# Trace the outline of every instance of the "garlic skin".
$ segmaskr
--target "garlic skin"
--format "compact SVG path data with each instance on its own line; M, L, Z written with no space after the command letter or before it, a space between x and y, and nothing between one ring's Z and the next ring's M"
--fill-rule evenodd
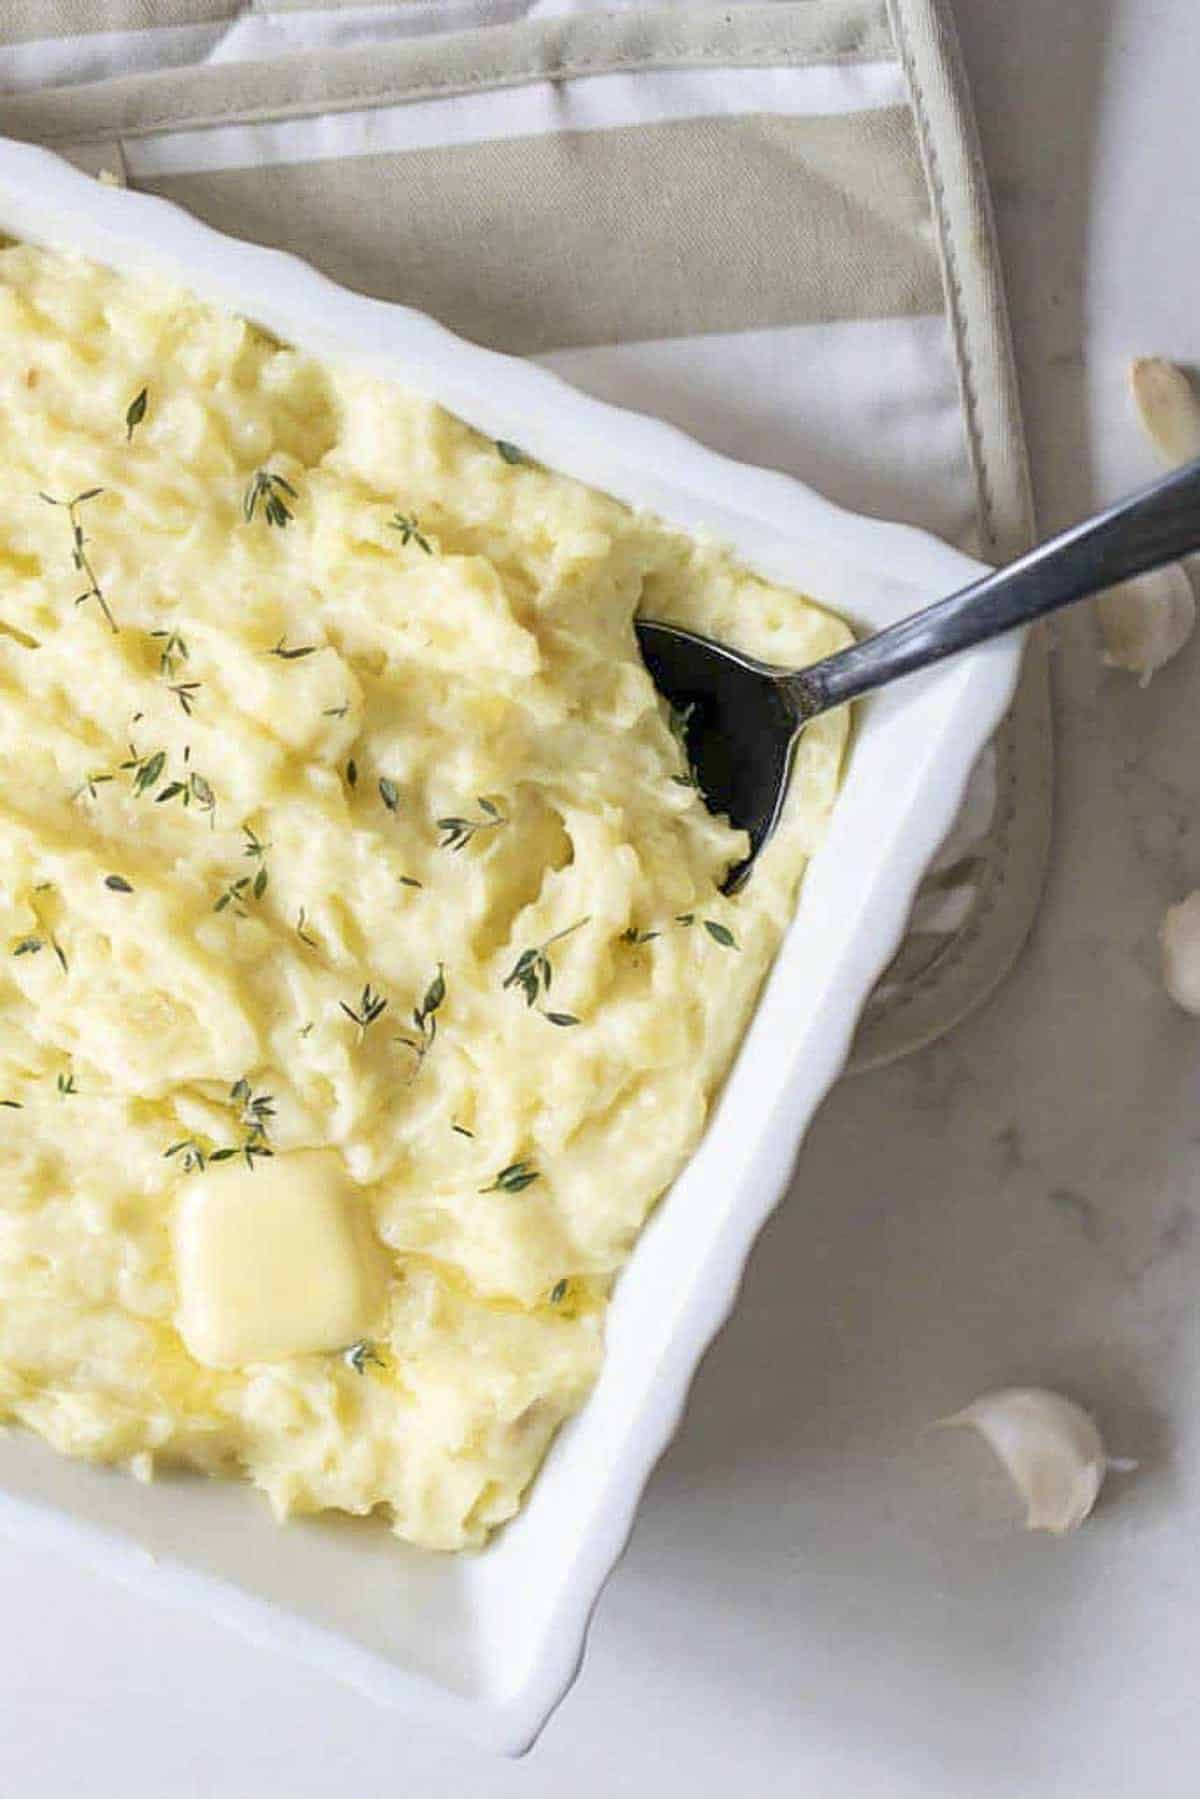
M1177 366L1161 358L1139 358L1132 362L1129 372L1130 387L1136 411L1148 437L1162 460L1173 468L1200 455L1200 401L1186 373Z
M1109 1465L1104 1444L1092 1417L1076 1403L1047 1389L1008 1387L982 1396L962 1411L943 1421L947 1426L971 1425L983 1436L1009 1474L1026 1505L1026 1529L1063 1534L1081 1525L1092 1511Z
M1196 600L1191 581L1181 565L1176 562L1153 572L1116 584L1098 598L1104 665L1134 673L1144 688L1155 674L1185 646L1193 631L1196 619Z
M1193 891L1183 900L1167 910L1159 930L1162 982L1169 996L1185 1011L1200 1017L1200 891Z

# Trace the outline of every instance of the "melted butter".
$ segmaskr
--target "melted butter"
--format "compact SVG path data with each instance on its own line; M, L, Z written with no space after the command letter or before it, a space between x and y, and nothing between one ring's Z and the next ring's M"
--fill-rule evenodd
M333 1152L299 1152L259 1162L252 1169L239 1161L211 1166L185 1184L173 1228L180 1304L176 1323L190 1355L211 1368L226 1369L341 1348L368 1334L377 1313L382 1291L360 1203Z

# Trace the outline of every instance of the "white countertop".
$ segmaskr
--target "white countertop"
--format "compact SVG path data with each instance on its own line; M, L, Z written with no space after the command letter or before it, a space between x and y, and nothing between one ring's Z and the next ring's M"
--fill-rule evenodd
M1163 905L1200 881L1195 645L1145 693L1099 668L1087 618L1060 627L1058 825L1047 905L1022 965L985 1012L928 1053L838 1088L810 1134L791 1198L757 1248L738 1313L701 1370L684 1429L652 1482L630 1550L600 1605L585 1674L529 1760L505 1765L395 1717L188 1614L168 1611L35 1553L0 1543L0 1786L2 1799L185 1799L495 1796L754 1795L860 1799L1190 1799L1198 1784L1200 1628L1200 1182L1200 1026L1170 1009L1157 987L1154 934ZM1139 351L1200 360L1200 156L1196 151L1200 10L1184 0L956 0L999 215L1042 524L1053 527L1153 472L1123 401L1123 366ZM1140 1458L1084 1531L1061 1543L1021 1533L1003 1479L970 1437L921 1430L986 1387L1012 1381L1059 1384L1095 1408L1115 1452Z

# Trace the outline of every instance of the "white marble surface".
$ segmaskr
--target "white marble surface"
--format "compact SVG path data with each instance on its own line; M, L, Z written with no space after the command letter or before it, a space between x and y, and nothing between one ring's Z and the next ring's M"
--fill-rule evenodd
M1154 933L1163 904L1200 879L1194 710L1200 651L1189 652L1144 695L1098 668L1086 619L1060 631L1058 837L1044 916L1020 968L984 1014L925 1055L838 1089L806 1144L794 1194L758 1247L739 1312L700 1373L685 1429L652 1483L630 1551L602 1602L583 1679L529 1760L508 1766L396 1719L190 1616L158 1609L44 1557L0 1546L0 1796L25 1799L109 1798L372 1795L723 1795L731 1791L856 1799L1181 1799L1196 1792L1200 1737L1195 1670L1200 1652L1200 1239L1196 1185L1200 1027L1170 1010L1156 987ZM1200 16L1192 0L957 0L998 207L1042 517L1050 527L1151 471L1122 399L1123 363L1139 350L1200 359L1200 159L1194 150ZM1001 1479L968 1438L921 1431L985 1386L1015 1380L1057 1382L1095 1407L1115 1448L1142 1461L1080 1535L1061 1544L1022 1534Z

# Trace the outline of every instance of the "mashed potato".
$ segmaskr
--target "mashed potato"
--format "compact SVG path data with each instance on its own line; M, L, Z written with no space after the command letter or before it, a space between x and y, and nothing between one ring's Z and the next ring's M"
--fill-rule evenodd
M846 720L823 717L805 733L785 824L744 893L729 900L717 888L744 841L703 807L634 644L634 611L686 623L782 662L803 663L846 642L844 625L700 544L489 442L429 402L352 371L330 369L184 293L20 245L0 250L0 687L0 1416L30 1426L63 1452L153 1470L156 1461L251 1478L279 1512L383 1509L403 1538L440 1549L476 1544L514 1511L559 1423L581 1405L598 1371L606 1296L648 1213L694 1149L786 923L836 790Z

